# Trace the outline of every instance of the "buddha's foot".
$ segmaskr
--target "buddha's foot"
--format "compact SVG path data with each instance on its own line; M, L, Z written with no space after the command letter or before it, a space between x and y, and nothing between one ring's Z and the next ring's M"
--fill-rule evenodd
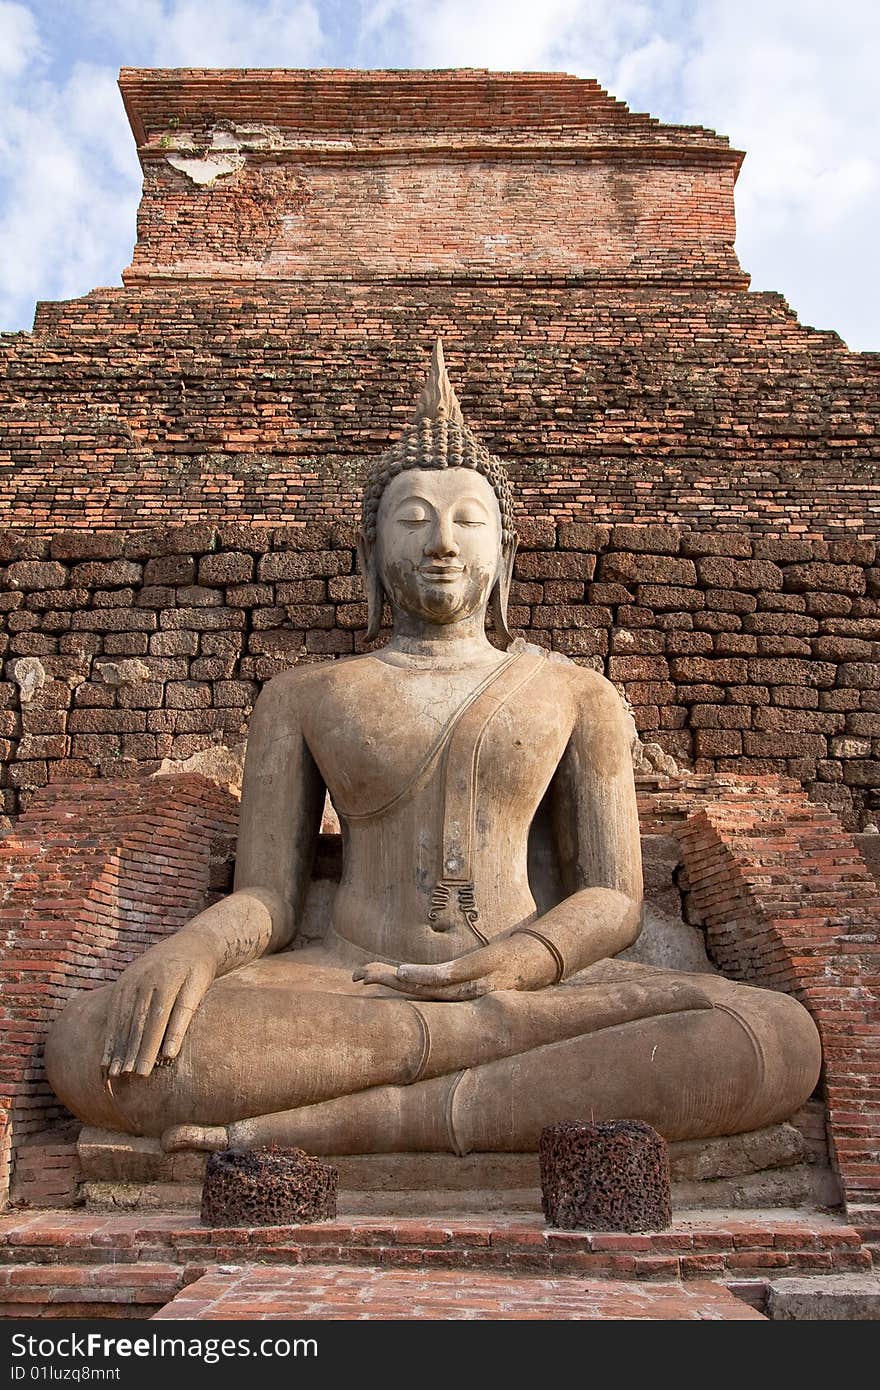
M164 1152L173 1152L191 1150L214 1152L228 1148L228 1136L226 1128L222 1126L177 1125L164 1130L160 1142Z

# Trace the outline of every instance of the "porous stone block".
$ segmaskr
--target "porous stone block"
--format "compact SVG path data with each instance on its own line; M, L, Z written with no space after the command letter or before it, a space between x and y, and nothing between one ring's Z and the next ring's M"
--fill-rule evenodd
M766 1313L771 1320L880 1320L880 1278L876 1271L868 1274L833 1274L822 1277L798 1278L781 1278L770 1283Z
M208 1160L201 1204L201 1221L207 1226L249 1226L301 1224L333 1219L337 1212L337 1169L320 1162L300 1149L263 1148L250 1151L228 1150L212 1154Z
M539 1151L543 1212L549 1224L560 1228L631 1232L664 1229L671 1224L670 1172L667 1142L649 1125L640 1121L616 1121L601 1123L561 1123L542 1130Z

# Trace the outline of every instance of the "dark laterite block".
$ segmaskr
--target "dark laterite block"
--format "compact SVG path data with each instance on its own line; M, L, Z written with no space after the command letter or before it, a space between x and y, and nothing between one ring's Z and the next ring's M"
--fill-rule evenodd
M209 1227L304 1224L333 1219L337 1213L337 1169L320 1162L300 1149L263 1148L251 1151L231 1150L211 1154L208 1160L201 1204L201 1222Z
M618 1121L603 1123L560 1123L542 1130L539 1149L543 1211L548 1224L565 1229L632 1232L664 1229L671 1224L670 1174L667 1142L649 1125L640 1121Z

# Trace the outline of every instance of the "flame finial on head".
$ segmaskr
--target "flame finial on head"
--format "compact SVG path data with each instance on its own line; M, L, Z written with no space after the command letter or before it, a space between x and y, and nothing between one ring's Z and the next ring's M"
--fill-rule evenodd
M441 341L437 339L433 347L428 375L412 419L396 442L376 460L365 481L362 514L362 531L367 544L372 545L375 540L380 501L387 483L402 470L413 468L471 468L486 477L497 495L505 543L513 542L515 534L512 493L504 467L475 436L464 420L461 406L447 374Z
M433 349L428 377L416 407L412 423L416 424L423 420L439 420L443 419L460 426L465 425L459 401L447 373L441 340L437 338Z

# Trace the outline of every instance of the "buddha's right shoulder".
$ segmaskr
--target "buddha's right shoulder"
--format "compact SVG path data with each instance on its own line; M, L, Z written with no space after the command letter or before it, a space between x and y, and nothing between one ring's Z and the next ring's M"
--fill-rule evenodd
M370 661L369 657L357 655L333 660L299 664L272 677L264 686L257 702L258 706L287 709L294 707L311 708L316 700L324 700L349 689L363 676L365 667Z

